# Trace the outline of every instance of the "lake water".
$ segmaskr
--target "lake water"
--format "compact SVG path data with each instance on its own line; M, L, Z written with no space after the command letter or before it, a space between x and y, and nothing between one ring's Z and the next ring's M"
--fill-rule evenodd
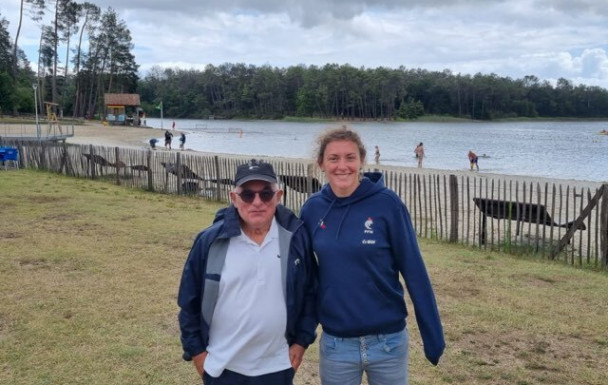
M418 142L423 142L426 155L422 167L446 170L469 170L467 152L472 149L479 157L480 172L602 182L608 180L608 135L599 135L600 130L608 129L608 122L503 122L497 123L477 122L453 123L407 122L403 123L353 122L348 124L360 133L368 151L368 162L373 162L375 144L379 146L381 154L381 164L414 167L418 166L413 151ZM317 135L328 127L339 127L340 123L305 123L272 121L205 120L175 120L175 131L184 131L187 136L186 148L203 152L274 156L312 159ZM147 124L157 128L161 127L161 120L147 118ZM171 129L173 120L163 119L162 126L166 129ZM178 147L177 134L174 140L174 148Z

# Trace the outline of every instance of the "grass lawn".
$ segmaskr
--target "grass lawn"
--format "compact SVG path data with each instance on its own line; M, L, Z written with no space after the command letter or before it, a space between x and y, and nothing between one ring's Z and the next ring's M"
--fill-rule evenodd
M194 198L163 195L131 190L104 182L70 178L37 171L0 171L0 384L200 384L192 365L182 361L177 322L176 294L183 264L195 235L210 223L220 205ZM524 259L447 244L422 241L421 246L434 284L448 345L439 367L434 367L425 361L411 305L408 320L411 339L410 384L608 384L608 274L542 261ZM296 384L317 384L317 345L307 351L306 362L296 377Z

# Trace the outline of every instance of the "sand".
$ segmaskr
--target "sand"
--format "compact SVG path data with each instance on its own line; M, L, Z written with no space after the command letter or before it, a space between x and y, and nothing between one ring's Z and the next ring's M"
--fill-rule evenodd
M165 130L145 127L117 126L107 126L97 123L87 123L86 125L74 126L74 136L67 139L65 142L75 144L90 144L102 146L113 147L145 148L149 148L148 141L152 138L162 138ZM158 143L156 147L162 147L163 143Z

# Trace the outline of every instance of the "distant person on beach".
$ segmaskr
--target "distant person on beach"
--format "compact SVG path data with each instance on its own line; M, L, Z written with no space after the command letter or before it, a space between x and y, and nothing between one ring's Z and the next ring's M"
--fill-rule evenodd
M326 131L317 139L316 162L328 180L320 192L313 194L301 208L301 218L312 237L313 248L319 267L318 319L323 329L319 344L320 357L319 368L321 385L359 385L365 371L369 385L407 384L409 339L406 323L407 310L400 275L404 281L413 304L426 357L433 365L437 365L445 347L443 330L433 290L418 244L408 210L398 195L385 186L383 174L379 172L361 173L366 157L366 150L358 133L346 127Z
M154 138L153 138L149 140L149 143L152 150L156 150L156 144L158 141L158 139Z
M379 164L380 156L380 151L378 146L376 144L375 149L375 157L374 157L376 165L377 164Z
M165 135L164 133L165 139L165 148L167 148L170 150L171 150L171 146L173 135L169 130L166 130Z
M271 165L262 161L253 160L237 167L233 190L230 194L231 205L217 211L213 224L197 235L184 267L178 296L179 320L184 359L192 362L205 384L232 384L291 385L307 347L314 342L316 335L316 266L308 233L295 214L281 204L283 192L278 186L276 173Z
M182 132L179 139L180 145L179 143L180 150L184 150L184 146L186 141L186 138L185 133Z
M470 163L470 169L473 170L475 166L478 172L479 170L478 161L478 157L475 153L470 150L469 150L468 154L468 158Z
M418 146L415 149L415 155L418 161L418 168L422 168L422 161L424 157L425 154L424 151L423 143L421 141Z

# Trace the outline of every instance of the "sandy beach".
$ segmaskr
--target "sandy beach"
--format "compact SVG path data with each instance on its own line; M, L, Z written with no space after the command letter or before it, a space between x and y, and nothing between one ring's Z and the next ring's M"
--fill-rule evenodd
M74 126L74 136L67 139L65 142L75 144L89 144L112 147L118 147L141 148L148 147L148 140L154 137L158 138L163 136L164 130L146 127L118 126L108 126L98 123L87 122L85 125ZM159 142L159 148L165 148Z
M87 122L87 125L74 126L74 137L68 138L66 142L77 144L89 144L112 147L148 148L148 140L153 137L162 138L164 129L124 126L105 126L99 123ZM446 175L469 176L474 175L489 179L499 179L522 183L556 183L578 188L596 188L600 186L599 182L532 177L470 172L458 170L446 170L423 168L388 166L380 165L379 169L421 173L427 175ZM158 143L157 148L161 151L166 151L162 143ZM178 141L174 139L173 151L177 151ZM185 153L202 153L195 151L189 150L186 145ZM236 154L213 153L213 155L234 155ZM298 159L303 162L310 162L306 159ZM370 163L368 167L376 167ZM294 161L294 158L284 159Z
M146 127L118 126L107 126L100 123L89 121L82 125L74 125L74 136L67 139L66 143L115 147L122 147L143 149L149 148L148 141L152 138L162 138L165 130L156 128ZM488 180L497 179L522 183L554 183L579 188L597 188L602 184L598 182L561 179L506 175L481 172L473 172L458 170L450 170L423 168L376 165L369 163L368 167L373 168L377 167L382 170L388 170L403 171L411 173L419 173L425 175L438 175L477 176ZM188 149L186 144L185 153L213 155L229 155L245 158L249 156L223 153L205 153ZM24 125L17 130L35 132L35 125ZM305 162L310 163L309 159L282 158L271 157L274 159ZM172 151L178 151L179 145L178 138L174 138ZM160 141L157 145L157 151L168 151ZM4 125L2 133L16 128ZM179 131L175 130L177 136Z

